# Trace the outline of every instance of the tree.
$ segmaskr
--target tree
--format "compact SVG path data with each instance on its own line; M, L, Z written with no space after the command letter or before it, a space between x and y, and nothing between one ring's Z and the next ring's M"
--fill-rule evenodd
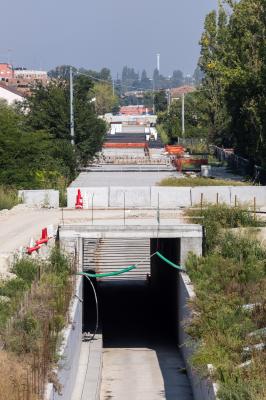
M184 82L184 79L182 71L178 70L174 70L171 79L171 86L172 88L182 86Z
M99 115L103 115L107 113L112 112L113 109L118 106L119 103L118 98L113 92L112 86L110 84L102 83L96 83L93 88L93 92L95 96L95 105L96 113Z
M154 101L155 111L156 113L166 111L167 107L167 100L165 91L158 91L160 92L156 92L154 96Z
M31 131L26 127L24 114L19 114L16 110L1 103L0 106L0 184L8 185L20 188L28 188L28 189L57 187L59 177L65 177L67 181L73 179L76 167L73 149L69 142L54 139L46 131Z
M185 133L186 137L207 137L209 128L209 121L208 117L206 104L205 99L201 91L196 91L191 93L190 93L185 96ZM173 143L177 140L177 137L182 135L182 104L181 99L173 101L168 112L159 113L158 119L158 123L166 133L170 142Z
M264 0L242 0L238 2L228 0L224 1L230 8L228 15L220 4L218 20L214 11L206 17L205 28L201 41L201 56L199 64L204 74L202 90L206 93L206 98L209 102L209 117L212 128L212 138L216 143L234 147L238 153L261 165L266 167L266 131L265 126L266 122L265 68L266 62L265 58L266 50L265 32L266 20Z
M69 99L69 84L64 80L61 79L51 82L46 86L40 85L32 91L32 95L25 102L22 107L27 111L26 119L27 125L33 130L44 130L53 136L53 138L63 140L70 142L70 133L69 110L70 106ZM76 76L74 80L74 108L75 130L75 142L79 161L84 165L100 150L103 142L106 129L105 123L96 116L93 103L91 101L94 95L93 90L93 82L88 78L84 76Z

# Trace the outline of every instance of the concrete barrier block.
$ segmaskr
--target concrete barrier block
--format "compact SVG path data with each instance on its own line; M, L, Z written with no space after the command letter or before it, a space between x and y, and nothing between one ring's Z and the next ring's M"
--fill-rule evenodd
M92 205L92 196L93 198L93 203L94 207L108 207L108 203L109 191L108 187L92 187L88 188L84 187L81 187L80 189L83 199L84 208L90 208ZM67 189L67 204L68 208L75 208L76 198L78 191L79 187L75 188L71 187Z
M150 187L110 187L110 191L109 206L112 207L124 207L124 195L125 197L125 203L126 207L151 207L151 192Z
M189 187L151 187L151 206L157 209L158 205L158 194L159 198L160 208L166 208L189 207L191 204L191 196L190 192L191 188Z
M57 190L19 190L18 195L20 199L21 199L23 203L32 206L47 207L58 208L59 206L59 191Z
M193 187L191 191L192 195L192 205L195 205L200 204L201 200L201 194L203 194L203 202L205 203L209 203L216 204L217 200L217 193L218 195L218 199L219 203L224 203L228 205L232 204L231 203L231 191L229 186L199 186L197 187Z
M235 200L235 196L237 196L237 203L239 204L243 204L254 205L254 198L256 198L256 206L260 207L265 206L266 206L266 187L264 186L240 186L236 187L231 187L231 193L232 203L234 204Z

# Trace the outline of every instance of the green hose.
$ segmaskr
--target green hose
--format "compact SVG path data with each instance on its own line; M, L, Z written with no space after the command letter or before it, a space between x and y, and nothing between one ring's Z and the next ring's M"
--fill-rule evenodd
M163 256L160 252L156 252L156 254L157 256L168 264L176 269L180 270L182 272L186 272L186 270L181 266L175 264Z
M78 275L85 275L91 278L100 278L116 276L123 274L132 270L136 268L136 266L134 265L127 268L112 272L108 273L97 274L93 274L85 272L80 272L76 274Z
M117 271L107 273L95 274L84 272L80 272L76 274L79 275L84 275L90 278L100 278L116 276L121 275L130 271L137 268L136 264L131 266ZM186 272L186 270L181 266L175 264L163 256L160 252L157 252L152 255L155 255L156 253L157 256L168 264L178 270L182 272Z

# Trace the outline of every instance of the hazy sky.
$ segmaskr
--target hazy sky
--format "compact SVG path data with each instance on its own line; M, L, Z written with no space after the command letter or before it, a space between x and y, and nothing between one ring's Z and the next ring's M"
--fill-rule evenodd
M105 66L110 68L114 75L122 70L123 65L133 66L138 72L144 67L150 75L156 64L156 52L161 53L161 71L164 75L168 75L175 69L181 69L185 74L192 73L196 65L199 53L198 43L203 28L203 24L206 13L215 8L218 0L73 0L14 0L2 2L1 6L0 43L0 62L5 62L8 58L17 66L25 66L31 68L51 69L57 65L68 64L97 70Z

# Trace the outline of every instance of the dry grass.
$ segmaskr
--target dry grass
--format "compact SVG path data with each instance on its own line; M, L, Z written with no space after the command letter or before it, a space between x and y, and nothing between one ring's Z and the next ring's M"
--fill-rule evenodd
M19 357L11 353L4 351L0 351L0 368L1 372L0 377L0 400L21 400L25 399L30 400L40 400L40 397L36 394L30 393L28 386L29 381L31 377L30 368L26 361Z

